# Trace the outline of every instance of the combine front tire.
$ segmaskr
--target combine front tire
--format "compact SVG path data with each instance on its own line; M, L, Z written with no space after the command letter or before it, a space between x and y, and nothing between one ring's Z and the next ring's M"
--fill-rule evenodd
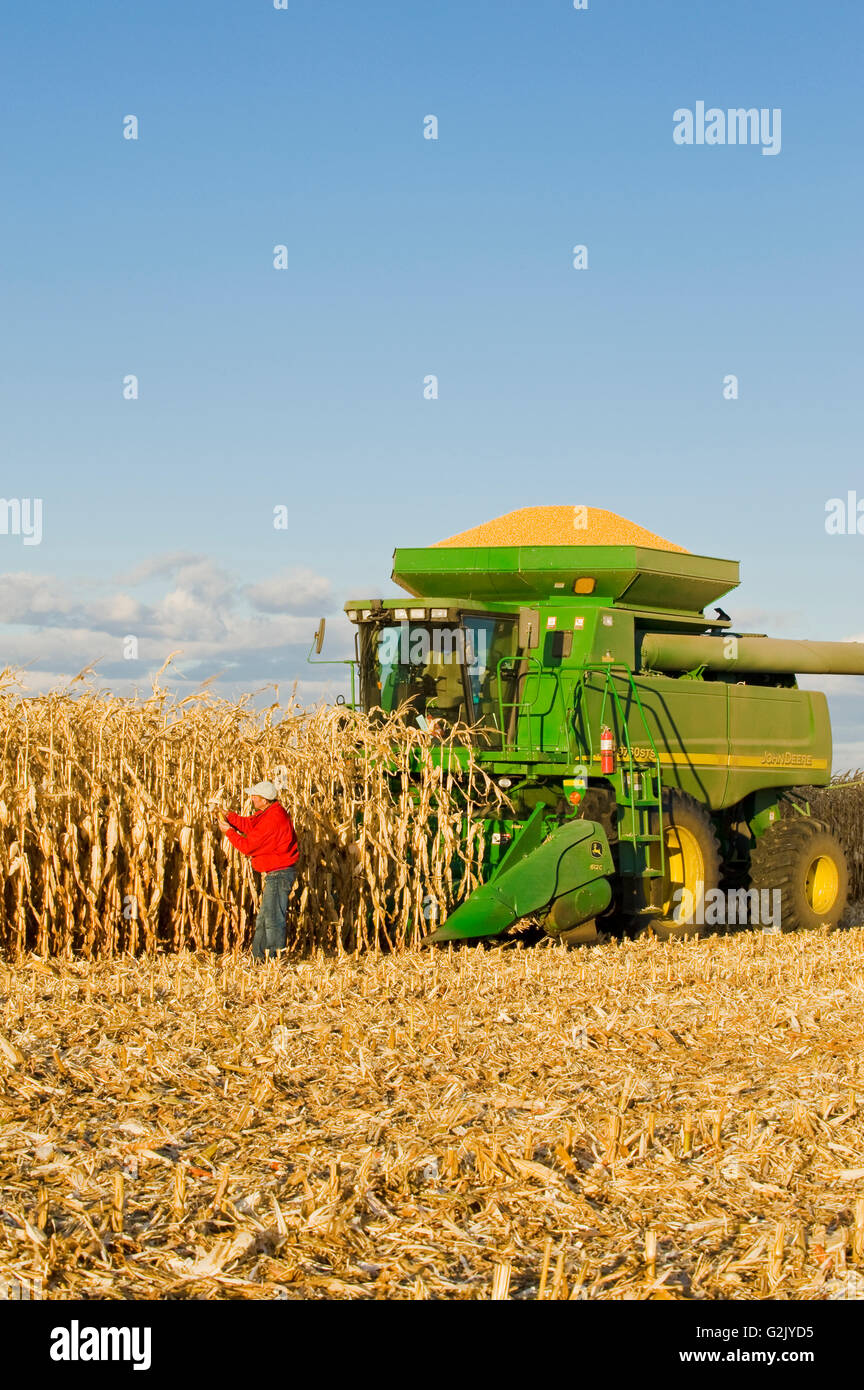
M761 892L779 890L779 915L781 930L785 932L821 926L835 927L846 907L849 879L845 853L837 840L820 822L802 818L775 822L759 839L751 855L750 870L751 888ZM768 898L769 910L773 916L773 898Z
M718 886L720 875L720 846L710 815L703 805L686 793L671 790L664 798L663 818L665 874L651 881L649 902L659 910L659 915L649 924L656 936L664 937L704 934L704 895ZM655 845L651 861L659 868L659 854ZM652 831L656 834L659 828L656 817L652 816Z

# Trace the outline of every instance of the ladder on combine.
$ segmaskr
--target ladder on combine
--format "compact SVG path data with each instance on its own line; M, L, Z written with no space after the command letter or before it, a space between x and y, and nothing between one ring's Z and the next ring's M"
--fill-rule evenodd
M662 799L663 792L660 760L631 669L626 663L604 662L582 666L580 674L581 694L586 694L589 676L599 675L603 682L599 724L601 729L608 720L611 727L622 734L627 754L626 768L618 767L616 772L620 785L619 804L625 808L624 825L619 818L618 839L632 848L632 871L647 879L664 878L666 871L666 851ZM650 758L634 757L634 745L630 735L629 720L614 678L616 672L626 680L630 701L638 710L645 736L646 748L639 748L640 753L650 750ZM584 726L589 752L589 768L594 771L594 745L586 703L582 705L585 711ZM650 861L650 845L659 845L659 867ZM656 813L656 831L652 827L652 813Z

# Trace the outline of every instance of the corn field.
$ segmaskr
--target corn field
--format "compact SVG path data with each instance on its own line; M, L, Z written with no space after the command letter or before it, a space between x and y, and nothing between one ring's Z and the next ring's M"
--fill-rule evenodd
M258 881L247 860L229 847L213 823L214 808L242 810L244 788L265 777L275 778L298 831L301 872L289 906L289 945L294 952L409 947L476 884L484 853L483 819L502 804L502 794L472 761L458 781L428 759L429 737L396 714L377 720L342 706L305 710L294 702L255 712L247 698L233 704L205 692L178 702L157 685L149 699L132 700L90 690L25 697L16 694L11 673L0 675L0 952L13 961L26 953L103 958L126 952L188 949L237 952L249 943L257 905ZM803 788L813 811L837 832L849 856L852 900L864 900L864 780L854 773L821 791Z
M482 808L501 799L493 784L472 764L457 783L422 756L430 739L395 714L379 722L340 706L307 711L292 703L255 713L246 699L233 704L206 693L176 701L157 685L149 698L137 701L89 691L20 698L9 673L0 694L0 953L12 960L26 952L94 958L156 950L237 950L249 943L257 904L257 879L247 860L229 847L213 823L213 808L243 810L243 789L266 777L274 779L297 827L301 869L289 908L289 947L301 953L314 949L402 948L429 930L436 916L472 889L483 852Z

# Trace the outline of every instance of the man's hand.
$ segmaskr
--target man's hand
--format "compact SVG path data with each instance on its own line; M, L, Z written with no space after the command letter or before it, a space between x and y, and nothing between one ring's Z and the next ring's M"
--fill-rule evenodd
M222 814L218 813L216 818L218 827L224 833L228 831L232 828Z

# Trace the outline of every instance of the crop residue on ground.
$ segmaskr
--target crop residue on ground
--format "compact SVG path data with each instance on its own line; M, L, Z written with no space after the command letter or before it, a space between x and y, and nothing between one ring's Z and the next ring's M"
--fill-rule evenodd
M557 947L314 959L253 968L246 960L192 955L87 963L27 959L0 972L0 1277L41 1280L45 1297L138 1298L837 1298L862 1296L864 1268L864 930L790 937L750 934L663 945L646 940L568 952Z

